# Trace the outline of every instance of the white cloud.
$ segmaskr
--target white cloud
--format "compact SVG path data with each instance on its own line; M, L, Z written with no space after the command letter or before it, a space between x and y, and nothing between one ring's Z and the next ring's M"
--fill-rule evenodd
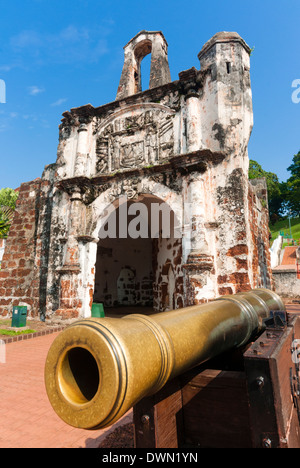
M67 101L67 98L61 98L51 104L51 106L56 107L56 106L60 106L62 104Z
M0 71L8 72L14 67L11 65L4 65L0 66Z
M40 47L42 44L42 39L39 33L36 32L32 30L25 30L23 31L17 35L12 37L10 42L11 42L12 47L16 49L22 49L28 47L35 47L33 48Z
M53 63L93 63L109 51L107 37L112 32L113 24L104 21L99 26L92 28L81 26L70 25L58 31L52 33L29 30L25 30L10 38L10 44L15 53L20 53L23 58L26 54L31 56L40 64L52 62Z
M32 86L28 88L28 90L29 94L34 96L43 92L44 92L44 89L42 88L37 87L39 86Z
M0 122L0 132L5 132L8 128L8 127L7 123L3 122Z

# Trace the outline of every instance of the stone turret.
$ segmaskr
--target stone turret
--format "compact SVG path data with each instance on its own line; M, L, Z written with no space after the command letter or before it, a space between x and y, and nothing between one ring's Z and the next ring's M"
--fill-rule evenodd
M206 118L202 126L202 138L212 149L225 151L232 156L238 154L243 157L248 154L241 155L241 151L246 150L252 130L253 124L252 96L250 78L250 48L242 38L235 32L219 32L206 43L198 54L202 71L208 71L210 77L205 84L203 98L200 105L201 113L205 112ZM248 174L248 162L246 157L243 166L244 172Z

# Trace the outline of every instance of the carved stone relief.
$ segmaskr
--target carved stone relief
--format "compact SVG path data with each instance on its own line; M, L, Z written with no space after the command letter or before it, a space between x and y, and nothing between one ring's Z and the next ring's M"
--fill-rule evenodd
M164 160L169 159L173 152L174 144L173 119L174 115L157 108L153 109L131 115L117 118L109 123L99 131L96 143L96 172L102 174L109 173L128 169L154 165Z

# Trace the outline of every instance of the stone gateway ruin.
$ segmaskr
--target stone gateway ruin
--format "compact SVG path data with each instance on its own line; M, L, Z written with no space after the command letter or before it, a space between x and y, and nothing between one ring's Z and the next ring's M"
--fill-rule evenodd
M102 302L106 311L119 307L150 307L155 311L164 311L207 302L217 297L261 287L273 289L269 247L267 191L263 180L249 182L247 148L253 124L252 99L250 79L250 48L237 33L221 32L212 37L199 52L200 70L193 67L180 73L176 81L171 81L168 60L168 45L161 31L140 31L124 48L124 64L115 101L96 107L90 104L65 112L59 128L59 142L56 162L45 167L42 177L20 185L17 207L4 254L0 274L0 315L10 315L14 305L27 305L29 315L43 319L90 317L92 302ZM149 89L141 90L141 60L151 53L151 64ZM168 223L167 235L163 235L166 219Z

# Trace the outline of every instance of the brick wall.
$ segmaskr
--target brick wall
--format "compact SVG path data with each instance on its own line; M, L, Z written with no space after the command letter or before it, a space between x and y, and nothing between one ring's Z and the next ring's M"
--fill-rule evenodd
M51 207L50 198L52 186L50 179L44 178L21 184L14 217L6 244L4 255L2 261L0 275L0 316L10 316L13 306L20 305L27 305L28 315L34 317L43 316L46 297L48 254L48 236L47 226L51 221Z
M35 233L36 225L36 211L37 199L40 188L40 179L27 183L21 185L15 213L13 221L6 244L6 247L2 262L0 274L0 315L6 316L12 312L12 307L23 302L27 304L31 313L35 312L37 308L38 286L35 280L35 268L34 270L36 243Z

